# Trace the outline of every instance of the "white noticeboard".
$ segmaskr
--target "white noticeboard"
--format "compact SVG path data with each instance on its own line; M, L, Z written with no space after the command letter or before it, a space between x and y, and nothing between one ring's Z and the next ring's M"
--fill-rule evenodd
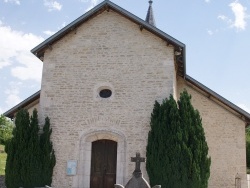
M75 160L70 160L68 161L67 162L67 175L76 175L76 173L77 161Z

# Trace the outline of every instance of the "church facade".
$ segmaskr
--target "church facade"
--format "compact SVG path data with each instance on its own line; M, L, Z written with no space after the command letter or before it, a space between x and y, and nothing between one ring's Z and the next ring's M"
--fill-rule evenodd
M241 187L247 187L246 180L246 161L245 128L250 122L250 115L186 74L185 53L185 45L154 26L151 4L146 21L142 20L113 3L109 1L104 1L85 14L33 49L32 52L43 61L42 89L4 114L12 119L18 108L22 107L31 110L37 107L41 124L46 115L50 118L53 131L52 136L57 162L54 170L52 186L58 188L93 188L101 182L107 187L114 183L125 185L130 178L135 166L130 160L138 152L144 157L146 153L147 138L150 127L150 119L155 99L160 102L171 94L178 99L181 92L185 89L192 95L192 103L201 115L212 162L209 183L209 188L235 188L235 180L238 176L241 180ZM71 163L76 169L75 173L68 172L66 167ZM148 180L145 164L141 164L144 177Z

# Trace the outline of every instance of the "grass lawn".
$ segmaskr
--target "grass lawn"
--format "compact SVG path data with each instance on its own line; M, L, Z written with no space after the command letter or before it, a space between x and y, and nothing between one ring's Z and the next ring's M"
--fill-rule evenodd
M5 167L7 154L4 152L4 146L2 145L0 145L0 175L5 175Z

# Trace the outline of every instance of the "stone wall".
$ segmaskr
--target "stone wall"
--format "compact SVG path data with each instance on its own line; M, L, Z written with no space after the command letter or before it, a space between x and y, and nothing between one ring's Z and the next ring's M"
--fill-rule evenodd
M229 110L226 106L220 105L207 97L204 93L192 87L185 81L182 78L178 77L178 92L180 93L185 88L192 97L192 103L195 108L199 110L201 116L204 129L209 148L209 154L211 157L212 162L210 170L211 170L209 182L209 188L235 188L235 177L238 172L241 179L242 184L241 188L246 188L246 164L245 141L245 123L241 120Z
M117 170L117 183L125 184L130 177L134 169L134 164L130 162L130 157L139 151L145 157L150 118L155 99L161 101L174 92L175 84L174 50L172 46L167 46L166 42L145 30L140 30L138 25L110 10L102 13L86 22L59 41L52 45L52 49L45 50L41 95L41 103L40 117L42 122L44 116L49 116L53 130L52 137L56 154L57 162L54 170L53 187L67 188L72 187L89 188L91 142L100 139L110 139L118 142L118 158L120 162ZM78 160L77 176L66 176L66 166L67 160ZM98 92L102 88L112 89L113 95L107 99L100 98ZM146 177L145 163L142 168Z
M39 100L38 100L36 101L35 102L32 106L31 105L28 109L28 111L31 116L32 114L34 109L36 109L38 112L40 107L39 106Z

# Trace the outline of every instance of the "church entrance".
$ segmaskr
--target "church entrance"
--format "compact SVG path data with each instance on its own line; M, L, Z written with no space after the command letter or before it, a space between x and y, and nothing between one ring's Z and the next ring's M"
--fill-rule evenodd
M115 183L116 183L116 174L117 154L117 142L110 140L99 140L92 142L92 146L91 165L91 173L90 184L90 188L113 188Z

